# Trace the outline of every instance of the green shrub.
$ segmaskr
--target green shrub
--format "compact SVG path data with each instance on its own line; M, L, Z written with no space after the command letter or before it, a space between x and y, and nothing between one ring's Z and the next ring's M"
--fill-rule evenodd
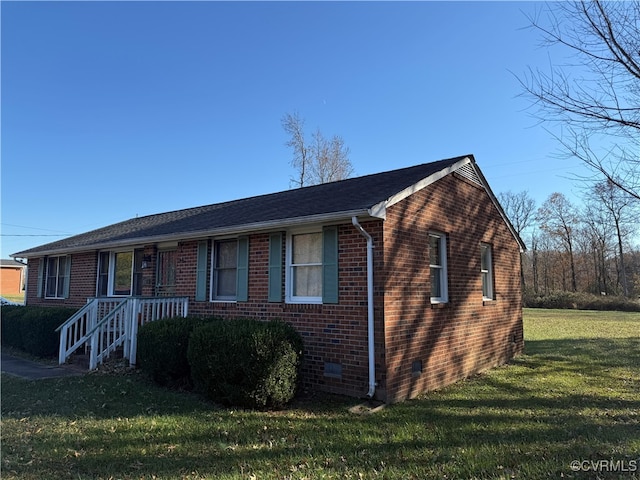
M55 330L77 311L76 309L63 307L48 307L25 306L21 307L15 307L10 310L4 306L2 310L2 327L3 342L16 348L21 349L35 356L44 357L52 357L57 355L59 347L59 334Z
M2 344L19 349L24 349L21 330L21 320L27 307L21 306L2 306L0 313L0 333L2 341Z
M63 307L43 307L36 310L29 311L23 318L22 327L22 335L24 346L24 350L33 355L43 357L54 357L58 354L59 346L59 333L55 330L73 315L78 309Z
M188 317L163 319L145 324L139 329L137 351L137 362L141 369L160 385L187 388L191 386L190 366L187 357L187 351L190 335L195 327L208 321L202 318Z
M293 399L297 390L300 366L302 361L302 340L299 334L290 326L280 321L263 322L248 319L226 320L201 326L195 329L191 336L188 353L194 385L212 400L223 404L252 408L281 407Z

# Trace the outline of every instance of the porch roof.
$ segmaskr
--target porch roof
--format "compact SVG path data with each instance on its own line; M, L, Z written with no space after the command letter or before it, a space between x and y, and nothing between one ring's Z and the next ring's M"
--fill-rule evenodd
M11 257L24 258L159 242L203 238L207 236L283 228L307 223L337 221L354 216L384 218L386 207L396 202L463 165L476 163L472 156L468 155L360 177L220 203L134 218L81 234L16 253Z

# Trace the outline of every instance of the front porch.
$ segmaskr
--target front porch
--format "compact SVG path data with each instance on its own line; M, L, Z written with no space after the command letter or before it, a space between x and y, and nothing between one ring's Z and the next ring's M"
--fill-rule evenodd
M65 364L72 354L82 349L89 357L89 369L93 370L121 347L124 355L128 360L130 365L136 365L137 339L138 328L146 323L164 318L179 317L186 317L188 312L188 297L130 297L124 298L101 297L88 299L87 304L55 330L60 333L59 364Z

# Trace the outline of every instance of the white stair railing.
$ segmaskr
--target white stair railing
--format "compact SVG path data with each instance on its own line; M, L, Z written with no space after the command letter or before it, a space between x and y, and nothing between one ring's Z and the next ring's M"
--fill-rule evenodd
M93 370L113 353L120 346L124 344L127 338L127 329L130 317L131 303L130 301L125 300L107 314L87 335L90 339L90 348L89 369Z
M102 298L89 299L88 303L57 329L60 333L59 364L65 363L71 354L83 346L89 350L89 369L93 370L114 352L118 347L123 346L123 356L129 359L131 366L136 364L137 338L138 327L146 323L164 318L177 317L186 317L188 310L188 297L152 297L148 298L135 297L124 299Z
M98 323L98 319L101 319L120 304L127 301L120 299L89 298L87 304L55 330L60 333L59 364L64 364L73 353L82 347L88 347L89 332L93 330Z

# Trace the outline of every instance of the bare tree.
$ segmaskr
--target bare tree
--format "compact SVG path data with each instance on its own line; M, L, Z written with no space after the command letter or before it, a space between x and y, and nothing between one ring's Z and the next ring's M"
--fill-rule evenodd
M592 258L594 271L594 276L593 293L598 294L606 294L611 293L609 289L609 278L607 266L608 255L610 250L609 244L610 234L610 219L608 214L594 198L591 197L586 200L583 216L583 222L585 226L583 238L589 247Z
M561 193L556 192L550 195L549 197L537 211L536 219L539 223L542 230L551 237L558 240L564 248L569 258L571 279L571 286L573 292L577 291L577 285L575 261L574 256L574 234L579 221L579 217L575 208L567 198Z
M325 183L349 178L353 173L353 168L349 158L349 149L345 144L342 137L335 135L328 140L318 128L312 135L311 142L307 142L304 132L304 121L297 112L292 114L288 113L282 118L281 122L285 132L291 137L285 144L293 149L292 165L297 171L297 177L290 180L292 184L299 187Z
M309 148L306 143L304 133L304 121L296 111L292 114L288 113L283 117L281 121L283 128L290 138L285 144L293 149L293 158L291 162L292 166L298 171L298 175L297 179L291 179L291 182L299 187L303 187L307 178L310 159L310 155Z
M625 192L617 189L611 182L605 181L596 184L593 189L594 195L598 202L605 210L609 215L615 229L619 259L619 266L618 277L624 296L629 296L629 286L627 280L624 258L624 239L628 234L628 225L633 222L633 210L637 202L633 201L632 197Z
M640 200L640 157L637 152L640 147L640 1L608 2L594 0L573 2L551 2L545 9L529 19L533 27L541 32L544 46L559 46L572 56L572 63L553 67L550 72L532 69L520 80L525 92L539 109L536 115L541 121L559 124L563 130L553 135L558 139L565 154L579 159L596 172L603 175L611 184ZM608 147L594 149L592 140L607 142Z
M529 196L528 191L522 191L518 193L508 191L499 194L499 201L512 224L518 235L522 238L524 230L531 226L534 220L535 208L535 200ZM523 289L526 287L523 265L523 256L521 253L520 260L521 282Z

